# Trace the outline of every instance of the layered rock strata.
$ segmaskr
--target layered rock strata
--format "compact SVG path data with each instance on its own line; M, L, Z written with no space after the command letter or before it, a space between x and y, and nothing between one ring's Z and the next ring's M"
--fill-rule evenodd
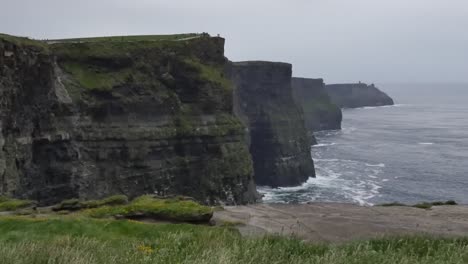
M163 195L176 194L191 196L206 204L226 203L235 204L253 202L257 199L251 156L245 141L245 127L233 113L233 92L231 82L223 76L227 61L224 56L224 39L205 35L176 39L159 38L139 40L123 38L92 40L60 41L49 45L42 42L0 35L0 195L5 195L36 200L43 204L50 204L69 198L93 199L121 193L133 197L148 193Z
M275 187L282 186L293 186L302 184L310 177L315 177L314 167L310 152L310 142L304 124L304 118L301 109L295 104L292 93L291 83L292 65L285 63L252 61L233 63L229 74L235 85L234 106L236 112L248 127L250 138L250 151L254 164L255 180L258 185L266 185Z

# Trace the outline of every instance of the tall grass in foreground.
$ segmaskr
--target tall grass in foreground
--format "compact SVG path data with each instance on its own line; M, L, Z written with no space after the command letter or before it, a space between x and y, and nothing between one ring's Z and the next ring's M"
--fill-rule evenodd
M298 240L270 236L263 238L243 238L236 232L230 229L202 226L163 224L159 225L145 224L129 221L78 219L57 219L56 220L17 218L0 218L0 262L5 264L48 263L68 263L72 264L109 263L239 263L271 264L276 263L406 263L468 263L468 239L442 239L419 237L411 237L374 240L338 246L334 245L316 245L302 242Z

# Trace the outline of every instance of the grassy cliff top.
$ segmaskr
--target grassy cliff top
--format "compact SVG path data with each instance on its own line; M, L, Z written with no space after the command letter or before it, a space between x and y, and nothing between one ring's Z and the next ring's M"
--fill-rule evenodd
M63 39L59 39L47 40L47 43L52 44L56 43L60 43L91 42L125 42L148 41L175 41L188 39L200 37L204 35L199 33L187 33L185 34L158 35L145 35L115 36L93 37L77 38ZM207 33L206 36L210 36Z
M5 34L0 33L0 40L4 40L19 45L30 46L47 47L47 44L64 43L71 43L94 42L128 42L151 41L180 41L192 39L205 36L209 37L210 35L206 33L189 33L179 34L157 35L139 35L117 36L89 37L79 38L59 39L37 40L26 37L22 37Z
M0 41L5 41L10 42L17 45L25 46L29 46L43 48L47 48L47 43L43 41L31 39L26 37L21 37L4 34L0 33Z
M236 62L233 62L233 65L238 66L261 66L278 65L288 67L292 67L292 65L291 63L283 62L263 61L240 61Z

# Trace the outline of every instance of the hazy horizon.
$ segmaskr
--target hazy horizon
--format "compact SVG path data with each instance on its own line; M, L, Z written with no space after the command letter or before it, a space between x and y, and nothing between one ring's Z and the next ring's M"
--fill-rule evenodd
M0 32L10 34L42 39L120 35L167 34L194 32L208 32L213 35L219 34L226 38L226 56L233 61L252 60L285 61L293 64L294 76L325 79L326 83L346 83L362 81L368 83L468 83L468 35L465 31L468 24L468 2L461 0L442 1L434 0L385 0L381 1L363 0L347 1L343 0L313 1L299 0L285 2L277 0L237 1L202 0L194 2L189 0L167 1L135 0L131 2L120 0L83 1L45 0L41 1L17 0L2 4L3 13L0 19Z

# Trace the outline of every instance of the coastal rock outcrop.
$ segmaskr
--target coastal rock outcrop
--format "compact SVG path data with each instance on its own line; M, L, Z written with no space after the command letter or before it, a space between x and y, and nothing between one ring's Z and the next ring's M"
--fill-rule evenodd
M233 92L231 83L223 76L227 61L224 56L224 39L205 35L163 38L157 36L141 39L123 37L73 41L62 41L52 44L4 35L0 35L0 195L38 200L40 204L51 204L67 198L94 199L122 193L132 198L146 193L164 195L177 194L190 196L206 204L226 203L235 204L254 202L257 198L253 175L252 159L245 138L245 127L233 113Z
M369 106L376 106L393 105L394 103L392 99L388 95L377 88L374 84L368 85L364 83L358 83L354 84L330 84L326 85L326 89L331 98L332 102L342 108L353 108Z
M236 114L242 119L249 129L250 141L250 151L254 164L255 180L258 185L266 185L275 187L282 186L292 186L299 185L315 175L314 167L310 152L310 142L304 124L303 113L293 100L291 82L292 68L291 64L259 61L234 62L229 72L235 86L234 106Z
M342 113L340 108L336 104L332 103L324 84L323 79L292 78L292 86L294 98L297 104L301 106L303 110L306 128L313 141L313 131L330 130L334 130L341 129Z

